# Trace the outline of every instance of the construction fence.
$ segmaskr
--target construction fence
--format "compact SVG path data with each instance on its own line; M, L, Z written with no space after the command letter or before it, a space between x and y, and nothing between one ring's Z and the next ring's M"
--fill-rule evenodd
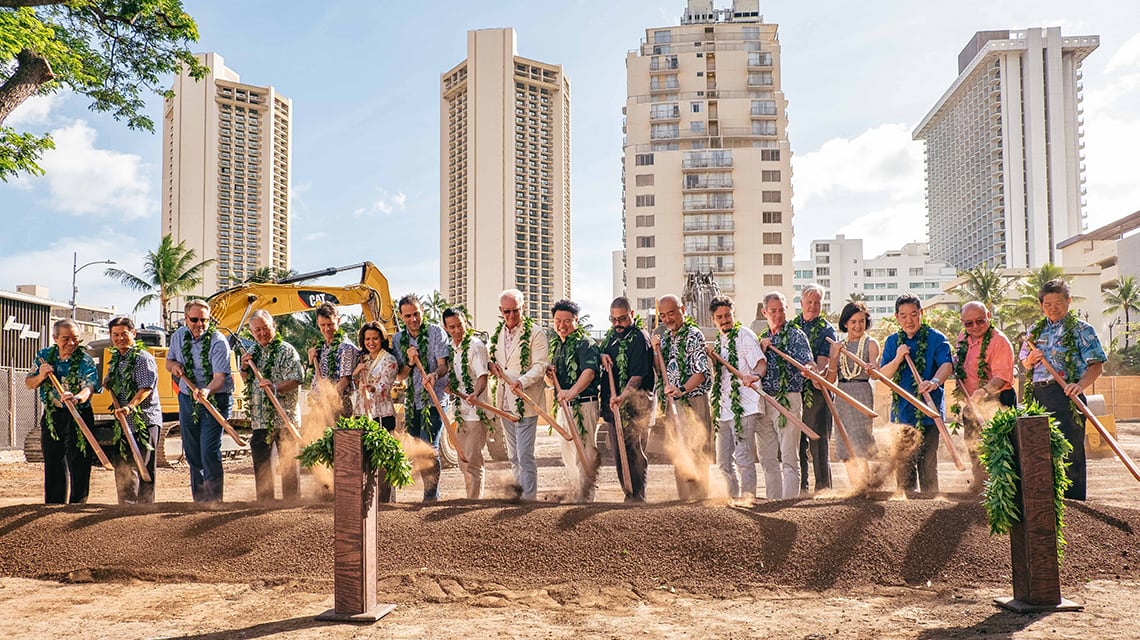
M0 452L23 452L29 434L36 430L41 404L37 393L26 388L24 381L29 370L25 369L0 366ZM39 449L38 437L31 437L33 452L28 452L29 458L38 457Z

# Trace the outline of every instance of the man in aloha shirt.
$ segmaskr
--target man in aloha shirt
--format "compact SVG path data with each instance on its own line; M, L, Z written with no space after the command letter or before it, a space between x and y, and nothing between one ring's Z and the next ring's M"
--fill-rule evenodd
M762 382L763 391L777 399L796 416L802 415L802 392L805 378L796 368L769 348L774 346L801 364L812 366L814 362L806 333L787 323L787 302L783 294L774 291L765 295L763 303L768 329L758 336L768 363ZM758 427L759 448L763 451L768 437L774 434L779 444L782 485L778 494L775 487L765 487L769 499L785 499L798 497L800 490L798 448L801 432L776 410L765 410Z
M316 323L323 339L319 346L308 348L308 362L316 369L311 384L313 390L319 391L318 380L323 379L332 384L340 401L338 416L350 416L352 412L353 381L352 376L359 359L359 353L349 337L341 333L339 315L335 305L326 302L319 305L316 311ZM329 360L329 352L335 344L336 351L334 357L335 363L330 371Z
M250 389L251 401L248 411L253 432L250 441L254 470L257 501L273 501L274 487L272 456L275 448L278 453L278 472L282 479L282 499L294 500L300 497L300 466L296 456L299 444L291 439L286 423L277 412L267 394L273 393L295 426L300 426L298 392L304 374L300 356L292 345L283 341L277 344L275 358L273 344L277 334L275 322L270 314L264 310L257 310L249 318L250 330L259 347L244 354L241 361L246 379L246 388ZM252 361L265 379L258 385L249 366ZM254 351L260 356L255 362Z

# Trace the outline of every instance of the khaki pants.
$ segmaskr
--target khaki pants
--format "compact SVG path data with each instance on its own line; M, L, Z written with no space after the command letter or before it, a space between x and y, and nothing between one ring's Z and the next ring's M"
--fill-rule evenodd
M466 462L460 459L459 466L464 478L468 499L480 499L484 485L484 464L483 451L487 437L487 427L482 421L466 421L457 424L457 432L458 438L457 449L462 452Z
M708 483L708 464L714 450L714 434L708 399L707 395L697 395L685 399L686 402L677 401L677 408L682 414L682 420L699 426L699 432L704 438L699 442L687 442L690 456L694 463L697 478L693 479L686 478L675 466L674 473L679 499L683 501L707 499ZM690 438L694 435L690 429Z
M580 433L587 460L580 460L574 443L559 436L562 457L568 480L569 491L575 500L589 502L593 500L595 488L596 475L599 464L599 457L596 445L596 438L600 413L597 400L578 404L582 416L585 435L579 432L574 412L575 406L571 403L569 416L564 410L559 411L558 419L561 425L571 433Z
M773 408L765 406L765 410L756 429L757 451L765 476L765 490L766 498L775 500L799 497L800 487L798 448L801 430L786 420L784 426L780 426L781 413ZM790 392L786 394L790 404L789 411L798 417L802 411L802 399L800 393Z

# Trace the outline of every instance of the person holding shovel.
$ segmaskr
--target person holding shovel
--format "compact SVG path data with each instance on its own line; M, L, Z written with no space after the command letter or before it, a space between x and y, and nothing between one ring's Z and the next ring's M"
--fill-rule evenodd
M253 432L250 444L253 461L257 501L272 501L274 497L274 485L272 457L275 449L278 453L277 466L282 479L282 499L295 500L300 497L300 466L295 457L301 443L293 442L283 452L282 440L290 437L285 419L277 412L268 394L273 394L294 426L300 426L298 391L304 375L301 359L295 348L284 340L277 330L272 315L262 309L253 312L249 319L249 325L256 344L241 360L248 400L247 407ZM259 382L252 371L254 365L261 375Z
M108 364L104 386L116 397L117 407L113 409L117 420L125 420L134 435L149 479L142 479L137 463L128 449L126 434L120 434L109 451L115 473L118 504L154 503L155 493L156 450L163 421L158 395L158 372L156 360L141 343L136 342L135 325L129 317L120 316L111 319L108 324L111 341L115 349Z
M53 323L52 336L55 345L40 350L37 354L38 369L28 373L25 382L27 389L40 389L43 411L41 422L41 445L44 458L44 478L45 504L85 503L89 492L92 451L70 412L64 404L64 400L73 400L79 414L88 425L93 424L93 412L90 401L91 396L98 386L98 373L93 359L80 348L77 323L69 319L63 319ZM58 394L49 379L53 373L65 389L63 398Z
M645 502L648 462L646 448L650 426L654 411L652 396L654 385L653 358L645 332L632 314L630 299L618 296L611 304L609 320L612 326L605 336L602 347L601 416L606 423L620 482L628 502ZM610 383L607 371L613 371L615 395L610 394ZM615 411L621 422L623 439L618 437ZM629 478L625 477L624 467L628 467ZM618 447L625 447L624 457Z
M598 388L599 348L578 321L580 307L572 301L563 299L555 303L552 308L554 334L550 340L550 364L547 369L547 375L554 382L559 410L557 418L568 432L576 433L581 442L583 455L573 442L559 439L562 456L572 493L580 501L591 502L594 496L598 456L596 441L599 417Z
M846 333L844 341L835 341L830 344L830 366L827 373L829 381L836 383L840 389L868 407L873 407L873 391L867 371L855 361L843 354L851 354L865 362L878 362L880 347L878 341L867 333L872 323L867 306L862 301L848 302L841 311L838 326L839 330ZM836 403L837 418L844 425L854 451L849 450L843 438L837 438L836 456L847 465L849 480L859 477L860 470L851 461L860 458L866 460L874 457L876 449L872 428L873 419L856 410L851 404Z

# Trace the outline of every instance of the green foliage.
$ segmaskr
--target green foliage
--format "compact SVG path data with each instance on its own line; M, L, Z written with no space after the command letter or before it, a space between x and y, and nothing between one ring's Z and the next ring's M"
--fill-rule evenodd
M932 327L947 336L949 340L953 341L955 337L960 333L962 328L959 312L948 309L928 309L923 312L923 320Z
M991 267L985 262L980 266L970 269L959 271L957 275L966 279L954 291L963 302L976 301L983 303L992 314L1006 301L1006 291L1009 284L1009 279L999 274L998 270Z
M137 276L116 268L110 268L105 271L105 275L117 280L129 289L146 293L136 304L134 311L139 311L157 300L160 304L163 325L169 332L169 303L175 297L185 294L201 285L205 268L216 260L211 259L195 263L196 252L186 246L185 240L175 245L170 234L164 235L157 250L148 252L144 265L144 276Z
M1018 466L1013 444L1012 433L1019 417L1048 415L1047 411L1035 402L1031 401L1024 406L1008 408L998 412L983 430L979 450L979 458L986 470L989 477L986 483L983 503L990 526L991 535L1009 534L1016 522L1021 521L1022 515L1017 496L1020 479ZM1067 459L1073 447L1065 438L1053 417L1049 416L1048 422L1050 430L1058 559L1063 556L1063 548L1066 542L1063 536L1064 518L1064 494L1071 484L1071 480L1066 476Z
M426 295L420 297L421 305L423 309L424 320L432 324L442 325L442 312L452 305L443 296L440 291L434 290L430 296Z
M208 72L194 57L188 46L199 38L195 21L184 11L181 0L5 0L0 3L0 91L0 124L18 104L32 95L46 95L66 87L90 99L91 110L109 113L132 129L154 132L154 122L145 112L145 93L155 93L170 97L170 92L158 84L166 77L187 68L193 78L200 79ZM43 173L36 161L42 151L51 147L50 138L18 135L11 128L0 129L0 179L6 180L22 172Z
M1123 311L1125 324L1124 339L1124 351L1128 351L1129 343L1129 329L1131 325L1131 313L1140 313L1140 287L1135 276L1122 276L1116 286L1107 290L1103 294L1103 299L1105 303L1104 314L1109 315Z
M412 465L397 439L376 421L366 416L340 417L334 429L354 429L363 430L362 448L365 459L365 469L368 473L383 471L387 483L394 487L404 487L412 483ZM305 468L309 468L318 464L332 468L334 463L334 450L333 445L334 427L328 427L321 438L303 448L297 458Z

